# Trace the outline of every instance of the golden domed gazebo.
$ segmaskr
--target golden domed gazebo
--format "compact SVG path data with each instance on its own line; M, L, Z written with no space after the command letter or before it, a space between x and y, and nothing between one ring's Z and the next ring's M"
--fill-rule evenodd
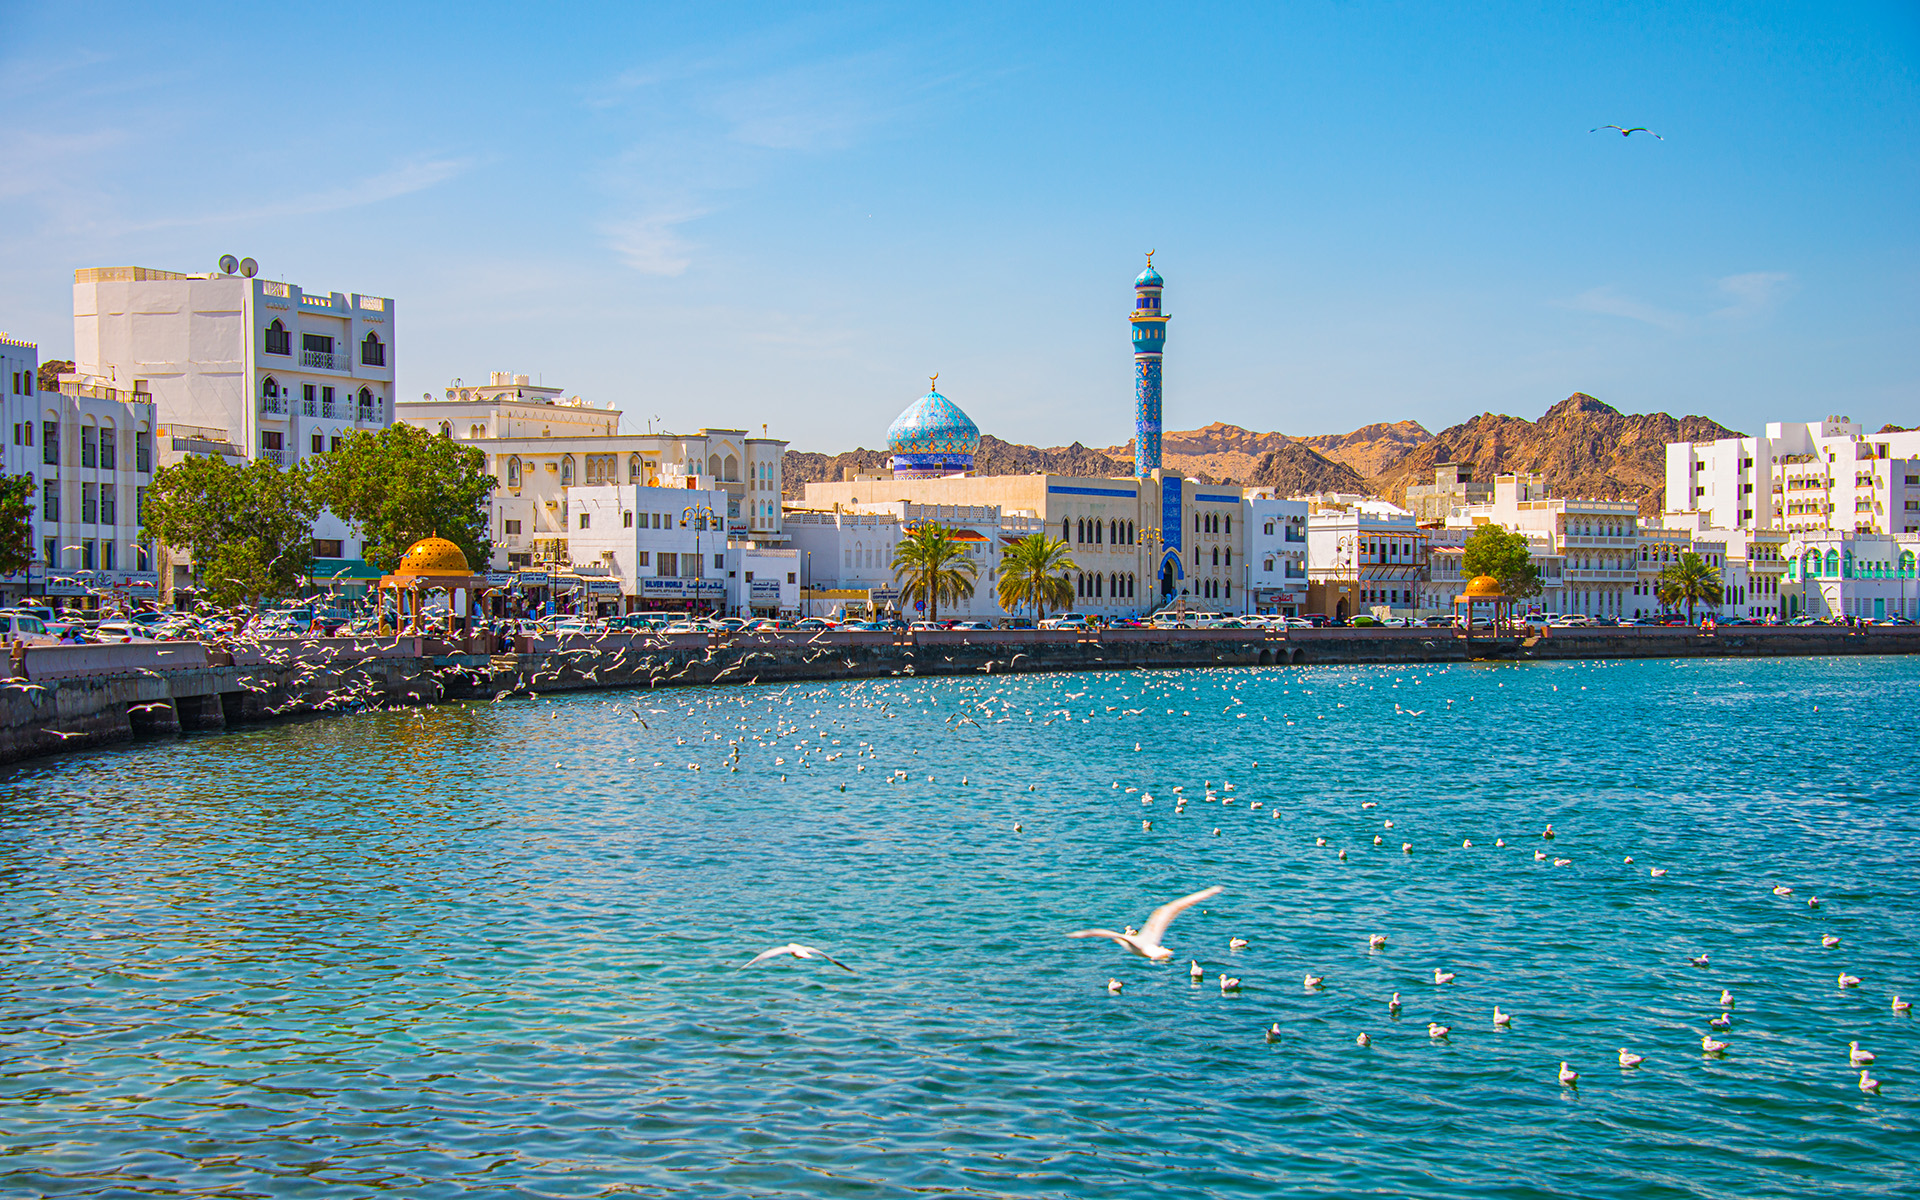
M416 628L420 627L423 598L436 590L448 593L450 620L455 609L463 607L470 613L475 605L457 605L454 597L463 591L472 602L491 587L484 576L474 574L462 550L452 541L432 535L408 547L393 572L379 579L376 592L382 634L402 631L410 619ZM395 595L396 629L388 630L385 603L378 603L390 589Z
M1455 597L1454 604L1466 604L1465 621L1465 633L1470 643L1473 624L1473 611L1476 603L1489 603L1494 606L1493 620L1497 628L1499 617L1499 605L1507 599L1498 580L1491 576L1482 574L1469 581L1461 594Z

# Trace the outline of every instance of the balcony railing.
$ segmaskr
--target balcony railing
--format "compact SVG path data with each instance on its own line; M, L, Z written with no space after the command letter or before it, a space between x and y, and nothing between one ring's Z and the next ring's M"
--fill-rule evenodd
M344 406L332 401L321 401L321 416L326 419L345 419Z
M280 449L269 449L263 448L258 453L258 458L278 466L284 466L284 451Z
M288 398L284 396L262 396L261 401L261 411L263 415L288 415L291 407Z
M300 360L302 366L318 369L348 371L346 356L334 352L302 349Z
M382 414L383 401L376 401L370 405L360 405L358 409L357 420L362 423L378 423L383 419Z

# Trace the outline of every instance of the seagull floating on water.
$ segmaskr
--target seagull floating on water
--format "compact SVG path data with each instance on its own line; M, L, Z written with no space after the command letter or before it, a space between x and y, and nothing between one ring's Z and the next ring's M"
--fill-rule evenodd
M1309 973L1304 975L1303 982L1303 989L1310 990L1323 986L1325 976L1316 976Z
M1238 977L1232 977L1222 974L1219 980L1220 988L1223 994L1241 990L1242 982Z
M1619 1063L1622 1068L1630 1068L1637 1067L1645 1061L1644 1056L1630 1052L1625 1048L1620 1048L1618 1058Z
M1392 995L1389 1002L1389 1010L1391 1015L1397 1015L1402 1007L1399 994L1396 990Z
M1356 1039L1356 1044L1363 1048L1371 1045L1371 1037L1365 1032L1361 1032Z
M1512 1014L1501 1011L1496 1003L1493 1015L1493 1024L1497 1027L1510 1027L1512 1022Z
M1265 1040L1270 1043L1279 1041L1282 1035L1281 1034L1280 1026L1276 1022L1265 1031Z
M1124 986L1122 982L1116 979L1110 979L1106 988L1110 994L1120 994Z
M1730 1008L1734 1007L1735 1002L1732 993L1727 989L1723 989L1718 1002L1724 1007Z
M1381 934L1374 934L1368 938L1369 949L1377 950L1385 947L1387 943L1387 939L1385 935Z
M1709 1034L1703 1036L1701 1040L1701 1047L1703 1052L1709 1054L1723 1053L1728 1047L1728 1042L1717 1040Z
M1577 1085L1579 1077L1578 1073L1572 1070L1567 1062L1563 1060L1558 1073L1558 1080L1564 1086L1572 1087Z
M1872 1064L1876 1057L1872 1052L1860 1049L1857 1041L1849 1041L1849 1053L1850 1065L1857 1068Z
M1716 1030L1724 1030L1730 1028L1732 1022L1730 1015L1723 1014L1709 1019L1709 1025Z
M1214 886L1161 905L1152 912L1139 932L1118 933L1102 929L1081 930L1066 935L1072 938L1102 937L1114 941L1133 953L1156 962L1166 962L1172 958L1172 951L1160 943L1173 919L1186 909L1221 892L1222 887Z
M1822 946L1828 948L1837 947L1840 943L1840 938L1833 935L1823 935L1821 941Z
M1705 968L1709 966L1709 958L1708 954L1703 952L1702 954L1689 960L1691 965L1700 968Z
M1247 948L1250 944L1249 940L1237 936L1230 939L1229 945L1231 950L1237 950Z
M1434 1022L1430 1022L1428 1027L1429 1037L1437 1041L1446 1038L1451 1032L1450 1027Z
M1892 999L1891 1008L1894 1013L1906 1013L1910 1011L1912 1006L1910 1001L1903 1000L1896 994Z
M1792 888L1784 885L1777 885L1772 889L1772 893L1777 896L1786 896L1792 894Z
M1878 1094L1882 1083L1871 1076L1867 1070L1861 1069L1858 1087L1863 1093Z
M1843 972L1838 976L1837 987L1844 988L1858 987L1861 982L1859 977Z
M1204 979L1204 971L1196 960L1190 960L1191 964L1190 969L1190 978L1196 982L1200 981Z
M1433 975L1435 985L1443 985L1452 983L1456 977L1456 973L1443 971L1441 968L1434 968Z

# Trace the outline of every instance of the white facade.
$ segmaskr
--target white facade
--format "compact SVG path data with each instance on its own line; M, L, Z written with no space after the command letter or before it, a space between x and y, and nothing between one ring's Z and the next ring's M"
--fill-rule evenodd
M35 479L33 541L36 560L26 572L0 578L0 588L13 595L82 597L106 590L115 599L156 599L159 581L148 546L138 540L141 504L154 467L154 404L146 392L87 386L69 376L58 391L41 391L37 385L38 346L0 334L6 406L3 422L12 435L4 447L6 475L30 475Z
M1795 534L1785 545L1790 585L1797 585L1803 613L1817 617L1876 620L1894 616L1920 620L1920 578L1916 578L1916 558L1920 556L1920 534L1865 534L1822 530Z
M1298 617L1306 604L1308 587L1307 550L1308 503L1304 500L1276 499L1269 492L1257 491L1248 494L1243 513L1246 540L1244 558L1247 567L1243 591L1248 611Z
M333 448L356 430L377 431L390 424L396 364L395 303L391 298L335 292L319 296L287 282L222 274L187 274L134 267L76 269L74 287L75 371L87 389L132 390L154 397L157 466L165 467L193 453L213 453L235 463L261 458L285 467ZM353 530L328 511L315 520L316 553L323 557L357 557L362 548ZM186 566L175 564L175 584L185 583Z
M1764 436L1667 445L1666 502L1671 511L1704 513L1711 527L1725 529L1780 529L1792 533L1825 529L1878 533L1920 531L1920 430L1872 434L1846 416L1830 416L1821 422L1770 423Z
M1349 507L1322 501L1307 519L1309 581L1319 590L1315 608L1337 618L1380 611L1399 616L1411 615L1419 602L1419 590L1428 573L1428 532L1419 528L1413 513L1382 502L1358 502Z
M726 493L719 490L631 485L577 486L567 490L565 507L572 527L565 536L570 560L576 567L603 568L620 583L619 596L628 608L719 610L727 606L728 539L722 524L708 515L725 512Z
M1640 542L1637 504L1627 501L1550 498L1542 476L1508 474L1495 477L1492 503L1457 507L1449 514L1448 525L1459 529L1489 522L1520 533L1545 535L1551 553L1561 557L1560 586L1547 588L1536 602L1542 611L1616 618L1633 616L1639 573L1637 554Z
M965 548L975 569L973 597L940 609L941 618L995 620L1009 615L996 600L1000 559L1007 544L1035 533L1059 534L1035 516L1008 513L993 505L921 504L898 500L867 503L837 510L790 510L786 517L788 534L797 556L802 581L809 589L811 615L824 615L869 596L877 608L899 607L899 586L891 567L898 544L913 527L933 521L945 527ZM1112 610L1096 604L1085 563L1073 574L1077 593L1076 610L1099 614ZM1100 592L1109 592L1112 585L1103 579ZM907 617L925 615L909 611Z
M704 428L693 434L619 434L621 412L530 383L525 375L494 373L488 386L450 386L447 400L406 401L396 406L396 420L481 448L499 484L491 496L489 521L495 570L556 560L568 536L567 489L625 484L721 492L720 511L729 536L776 543L782 540L782 462L787 442L734 429Z

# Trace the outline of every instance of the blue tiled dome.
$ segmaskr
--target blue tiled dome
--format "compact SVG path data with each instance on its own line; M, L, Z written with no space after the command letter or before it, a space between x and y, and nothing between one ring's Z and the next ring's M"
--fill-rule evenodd
M954 404L936 391L930 391L901 413L887 430L895 474L950 474L970 471L980 442L979 428Z
M1135 287L1163 287L1163 277L1150 265L1136 278Z

